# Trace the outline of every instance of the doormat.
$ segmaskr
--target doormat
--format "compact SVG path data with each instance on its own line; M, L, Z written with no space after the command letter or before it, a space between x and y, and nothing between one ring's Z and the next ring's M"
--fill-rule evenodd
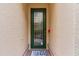
M31 56L48 56L48 51L46 50L34 50L33 52L32 50Z

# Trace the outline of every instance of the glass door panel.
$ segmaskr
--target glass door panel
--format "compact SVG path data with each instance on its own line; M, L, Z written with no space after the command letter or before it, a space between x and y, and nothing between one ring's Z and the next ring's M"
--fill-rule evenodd
M34 12L34 46L38 46L43 45L43 12Z
M46 46L46 37L45 39L46 35L46 31L45 33L46 29L46 9L45 8L43 9L44 8L39 9L39 8L36 9L32 8L31 11L31 48L45 48Z

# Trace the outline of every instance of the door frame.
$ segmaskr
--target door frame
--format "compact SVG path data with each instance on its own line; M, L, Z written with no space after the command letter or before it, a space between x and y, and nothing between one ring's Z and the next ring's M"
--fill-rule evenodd
M30 25L31 29L31 48L46 48L46 8L31 8L31 27ZM42 40L44 40L43 43L45 45L41 46L36 46L38 47L34 46L34 18L33 20L34 14L33 15L34 11L44 12L43 13L43 32L44 36L43 34L44 39Z

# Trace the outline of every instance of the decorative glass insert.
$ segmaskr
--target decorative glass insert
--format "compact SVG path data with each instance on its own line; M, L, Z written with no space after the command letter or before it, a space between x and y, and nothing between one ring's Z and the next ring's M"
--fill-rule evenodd
M43 45L43 12L34 12L34 46L39 46Z

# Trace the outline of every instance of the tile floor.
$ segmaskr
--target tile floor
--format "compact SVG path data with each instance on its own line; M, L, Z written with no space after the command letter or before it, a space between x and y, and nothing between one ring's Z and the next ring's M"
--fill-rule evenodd
M30 51L29 49L25 55L26 56L51 56L49 51L45 49L31 49Z

